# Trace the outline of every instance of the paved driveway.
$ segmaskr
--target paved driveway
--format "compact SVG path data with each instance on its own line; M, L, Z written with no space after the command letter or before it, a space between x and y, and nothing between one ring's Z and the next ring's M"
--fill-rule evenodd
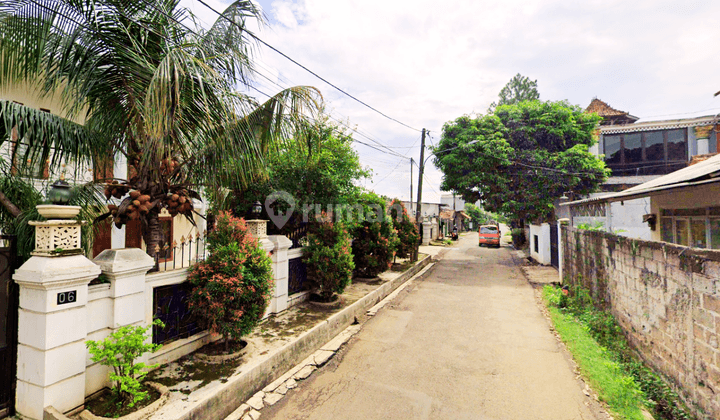
M399 419L546 419L551 420L604 418L589 407L589 402L536 303L533 291L514 262L508 249L478 248L475 234L461 238L458 249L451 250L430 272L425 278L406 290L368 322L335 359L301 383L276 405L263 410L261 417L275 419Z

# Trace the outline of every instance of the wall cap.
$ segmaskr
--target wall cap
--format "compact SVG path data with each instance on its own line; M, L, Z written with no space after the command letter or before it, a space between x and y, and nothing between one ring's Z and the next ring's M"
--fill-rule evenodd
M102 251L93 261L100 266L103 272L116 275L122 273L144 271L146 272L155 265L153 258L149 256L146 252L139 248L123 248L121 249L110 249Z
M76 255L64 257L53 257L33 256L24 263L13 275L13 280L20 285L30 288L48 290L86 284L99 275L101 271L99 267L83 255Z

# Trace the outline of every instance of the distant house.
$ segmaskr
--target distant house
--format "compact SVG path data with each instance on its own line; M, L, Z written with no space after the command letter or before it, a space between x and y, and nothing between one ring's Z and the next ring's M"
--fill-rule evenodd
M421 216L426 217L435 218L439 216L441 209L442 205L441 203L421 202ZM415 218L417 210L417 202L401 201L406 210L411 220L415 221Z

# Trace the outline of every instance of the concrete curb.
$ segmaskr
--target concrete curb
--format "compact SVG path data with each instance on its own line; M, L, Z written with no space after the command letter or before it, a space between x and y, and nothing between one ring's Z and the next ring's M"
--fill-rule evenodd
M364 317L368 309L374 306L430 263L433 257L428 256L398 277L383 284L346 308L302 334L298 338L273 352L265 359L253 365L245 367L239 375L230 377L226 383L216 392L197 402L189 409L175 419L179 420L224 419L247 401L257 392L283 375L346 329L349 325Z

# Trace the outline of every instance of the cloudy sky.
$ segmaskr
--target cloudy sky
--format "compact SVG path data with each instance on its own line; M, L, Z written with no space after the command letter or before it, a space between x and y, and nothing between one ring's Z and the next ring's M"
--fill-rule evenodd
M596 96L616 108L642 118L695 112L720 108L720 100L712 96L720 87L720 25L713 19L720 14L720 2L705 0L645 0L639 1L601 0L570 1L552 0L443 0L259 0L269 24L258 31L260 38L359 99L411 127L430 130L429 144L438 142L443 124L466 113L483 113L512 76L519 73L537 81L542 100L563 100L585 107ZM311 85L320 89L333 117L358 129L355 139L372 144L368 137L405 156L419 158L420 133L392 121L359 104L271 50L261 47L258 52L259 70L273 82L259 77L257 87L270 95L290 85ZM379 193L408 199L410 186L410 161L355 143L363 164L371 168L375 176L364 184ZM439 201L441 173L429 162L422 201ZM197 0L182 0L204 21L209 22L217 17ZM224 9L222 0L205 1L219 9ZM417 189L417 167L412 185Z

